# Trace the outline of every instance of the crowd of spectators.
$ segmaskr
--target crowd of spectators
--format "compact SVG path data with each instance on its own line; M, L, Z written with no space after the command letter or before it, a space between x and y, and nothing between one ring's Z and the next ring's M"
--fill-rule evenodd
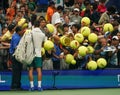
M0 70L12 70L11 66L12 64L9 56L9 52L10 42L13 34L18 23L21 18L25 18L26 20L27 26L22 27L23 31L25 31L28 29L32 29L34 26L34 21L39 20L40 20L40 29L41 29L43 33L45 33L47 39L51 39L54 40L54 50L45 51L45 55L43 55L43 69L46 70L53 70L55 69L60 70L79 69L87 69L86 65L91 59L96 61L99 58L105 58L107 61L107 67L105 68L119 68L120 66L120 13L116 7L111 5L112 6L107 7L105 6L106 0L92 0L94 2L90 2L91 0L74 0L74 3L72 7L67 6L67 4L71 1L67 0L63 0L66 1L63 6L59 5L60 6L54 6L56 5L54 1L49 0L49 4L46 11L44 16L38 15L37 14L37 10L38 8L36 2L33 0L12 0L11 5L10 3L9 8L6 9L0 8ZM66 34L69 38L73 39L73 37L76 33L80 32L80 29L85 26L81 21L83 17L88 17L90 20L90 24L86 26L89 27L92 33L93 33L97 34L98 38L97 42L93 44L94 43L91 44L85 37L85 40L81 43L79 44L86 46L91 45L95 50L93 54L91 55L88 54L84 56L78 56L77 49L73 49L69 46L62 46L60 42L60 37ZM76 60L76 64L67 64L65 61L65 56L68 54L72 54ZM114 30L111 32L104 32L103 29L103 25L107 23L111 23L113 26ZM46 31L46 25L49 23L53 24L55 28L53 33L49 33L47 29ZM111 47L112 51L106 52L105 49L109 47ZM26 66L23 65L23 69L26 70Z

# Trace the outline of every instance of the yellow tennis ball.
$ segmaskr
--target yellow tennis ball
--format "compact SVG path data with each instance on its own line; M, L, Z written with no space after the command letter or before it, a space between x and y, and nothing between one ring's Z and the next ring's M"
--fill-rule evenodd
M65 36L60 37L60 43L64 46L69 46L70 44L70 40L71 42L70 38L64 35Z
M93 47L89 45L88 47L87 45L88 53L90 54L94 53L94 48Z
M94 43L98 40L98 36L94 33L90 33L92 34L89 34L88 38L89 42Z
M75 65L76 64L76 60L73 59L71 62L71 64Z
M87 47L83 46L81 46L78 48L78 52L80 56L86 56L86 55L88 51Z
M99 68L105 68L107 64L107 63L106 59L102 58L100 58L97 60L97 64Z
M91 60L91 61L88 62L87 65L88 70L92 70L93 71L97 69L97 65L96 61Z
M82 43L84 39L84 36L80 33L76 33L74 37L74 39L78 41L80 43Z
M18 20L18 26L22 26L26 21L26 19L25 18L21 18L19 22Z
M49 32L53 33L54 31L54 25L50 24L47 24L46 26Z
M104 32L108 32L106 31L112 32L114 29L112 24L110 23L106 23L105 25L104 23L103 30Z
M23 29L28 27L28 23L24 23L22 26L22 30Z
M90 19L87 17L83 17L81 20L81 24L86 26L90 24Z
M65 62L69 64L73 61L71 60L74 60L74 58L72 54L67 54L65 58Z
M86 26L82 27L80 31L81 33L84 37L88 37L88 36L91 32L90 28Z
M79 43L77 40L73 40L70 42L70 46L73 50L74 49L78 48L80 44Z
M45 50L42 46L41 51L41 55L44 55L45 54Z
M48 40L44 42L44 49L47 50L52 50L54 47L54 43L52 41Z

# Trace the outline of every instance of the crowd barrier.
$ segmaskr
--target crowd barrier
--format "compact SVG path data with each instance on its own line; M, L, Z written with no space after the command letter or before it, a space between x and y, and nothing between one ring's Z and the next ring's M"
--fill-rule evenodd
M72 89L89 88L120 88L120 69L107 69L105 70L97 70L93 71L85 70L43 70L42 85L44 89ZM11 71L7 72L0 72L0 90L10 90L11 81L12 75L11 76ZM28 72L27 71L23 71L22 74L22 78L21 82L22 84L22 88L26 89L30 88L29 87ZM37 85L37 74L38 73L34 72L34 81L36 87Z

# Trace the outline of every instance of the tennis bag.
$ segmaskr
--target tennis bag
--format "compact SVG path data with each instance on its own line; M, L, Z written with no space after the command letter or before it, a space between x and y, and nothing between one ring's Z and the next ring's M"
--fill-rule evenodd
M33 36L32 32L28 32L30 33L25 33L21 39L13 55L16 59L18 61L22 63L27 65L31 64L35 56L35 52L33 40Z

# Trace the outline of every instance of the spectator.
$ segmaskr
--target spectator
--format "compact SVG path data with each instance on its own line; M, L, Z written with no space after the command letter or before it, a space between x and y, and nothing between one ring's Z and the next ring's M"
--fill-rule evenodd
M86 17L91 18L92 11L90 2L88 1L90 0L85 0L84 2L85 8L81 11L80 16L82 17Z
M52 58L53 64L53 69L56 70L60 70L60 63L61 55L60 57L61 51L59 43L59 40L54 38L54 49Z
M107 9L105 5L106 0L100 0L97 8L97 11L101 14L105 12L106 12Z
M60 69L63 70L68 70L69 68L69 63L68 65L65 61L65 58L67 54L70 54L72 49L69 47L64 47L64 45L61 49L62 51L60 55L61 56L60 65Z
M119 33L118 31L117 36L119 39L118 52L117 56L118 58L118 64L120 68L120 31Z
M61 20L61 15L60 15L63 10L63 7L62 6L58 6L56 11L52 16L52 20L51 18L52 21L50 22L54 25L56 20L60 19ZM61 21L61 22L62 22L63 21Z
M15 16L16 12L16 1L13 1L8 9L7 8L6 14L6 18L11 22L12 22Z
M73 13L74 14L70 17L70 21L75 23L76 24L80 24L82 18L83 17L79 16L80 10L78 8L74 8Z
M8 53L9 48L9 45L4 45L2 41L0 44L0 70L8 70L8 68L7 64L9 52ZM2 36L1 34L0 39L8 30L9 29L5 26L2 26Z
M36 9L36 5L34 1L35 0L29 0L28 5L28 9L31 11L35 11Z
M52 16L54 13L56 9L55 6L55 4L52 0L49 4L49 7L47 9L46 16L45 17L47 22L50 23L51 23L52 17Z
M109 23L111 19L110 20L110 15L111 17L114 13L115 15L116 9L114 6L111 6L107 8L107 11L102 14L101 15L100 19L99 19L98 23L101 24Z
M12 23L8 26L8 31L1 37L1 41L6 42L10 42L11 39L14 32L15 25L16 24Z
M5 14L2 12L4 12L3 8L0 7L0 34L1 36L2 28L5 24Z
M91 15L91 25L94 24L98 24L98 22L100 18L100 14L97 10L97 5L98 7L97 3L93 3L92 6L92 11L93 11Z
M15 50L15 49L17 46L20 40L22 35L23 35L24 32L23 32L21 27L16 27L15 32L12 37L12 40L11 40L9 52L11 57L12 63L12 79L11 86L11 90L21 90L21 75L22 67L22 63L18 62L15 58L16 57L12 56Z
M108 59L108 53L104 51L107 46L107 39L106 39L103 37L99 39L98 42L98 43L95 47L95 59L97 59L101 57L106 59L107 61Z
M79 24L73 24L71 28L74 35L79 32L80 27Z
M62 23L64 24L66 24L64 23L69 24L69 20L67 23L65 20L67 16L69 19L69 10L65 9L63 12L63 14L61 18Z
M109 55L110 59L109 60L109 65L108 66L112 68L117 67L118 67L118 59L117 54L118 56L118 52L119 38L117 36L113 36L112 38L111 45L112 46L110 46L112 50Z
M53 70L53 66L52 57L53 55L52 54L53 50L47 50L46 49L45 54L43 57L43 65L42 69L45 70Z
M72 33L72 31L69 26L68 24L63 24L63 35L70 35L68 34Z
M114 28L114 29L111 34L111 36L116 36L119 31L118 30L119 25L118 21L113 21L112 24Z

